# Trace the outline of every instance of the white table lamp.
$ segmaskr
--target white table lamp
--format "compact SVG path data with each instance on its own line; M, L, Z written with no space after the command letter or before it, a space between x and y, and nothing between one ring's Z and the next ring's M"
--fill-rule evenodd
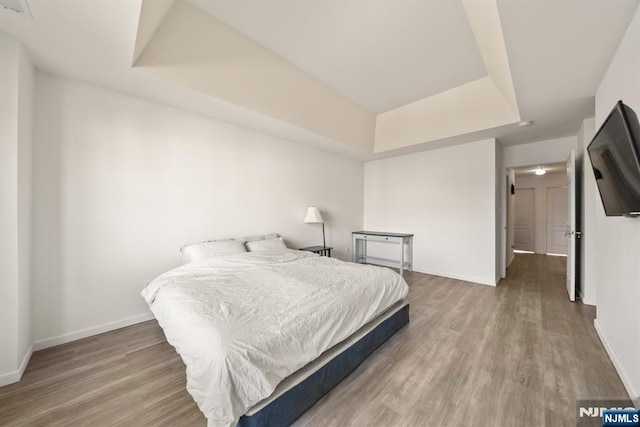
M323 237L323 247L326 248L325 232L324 225L324 221L320 212L318 208L314 206L308 208L305 218L303 222L306 223L322 223Z

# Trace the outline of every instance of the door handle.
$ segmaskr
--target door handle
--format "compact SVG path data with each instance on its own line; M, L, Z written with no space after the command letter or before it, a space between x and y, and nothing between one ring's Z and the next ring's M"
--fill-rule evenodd
M581 238L582 234L580 231L567 231L569 232L565 232L565 237L570 239L571 235L575 234L576 238L579 239Z

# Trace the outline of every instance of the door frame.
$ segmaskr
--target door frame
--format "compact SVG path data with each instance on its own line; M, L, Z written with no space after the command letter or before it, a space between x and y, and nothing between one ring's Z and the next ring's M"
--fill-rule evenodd
M545 252L546 254L561 255L561 254L549 251L549 217L549 190L554 189L562 189L562 188L566 189L567 193L570 191L568 185L563 185L561 186L556 186L546 187L545 202L545 223L546 243ZM567 209L567 222L569 219L569 212ZM563 201L564 201L566 205L567 197L565 197ZM566 232L566 221L564 227L564 232Z
M506 224L505 229L505 236L503 244L504 248L504 258L503 262L506 269L510 264L511 260L509 256L510 254L509 249L510 243L508 226L509 218L511 211L509 200L513 195L511 191L510 174L508 170L506 172L506 186L505 209ZM515 179L513 184L515 192ZM502 272L501 275L502 278Z
M577 252L578 244L577 239L579 235L578 231L579 223L578 212L580 208L577 203L577 199L579 192L577 166L576 151L572 150L567 161L567 176L568 208L567 231L564 235L568 238L567 253L567 280L566 285L568 294L570 301L576 301L576 290L578 283L578 279L576 275L579 270L579 259Z
M532 190L533 194L533 200L532 204L533 206L532 233L533 247L531 251L535 253L536 244L538 239L536 238L538 223L537 225L536 210L537 206L536 199L536 187L523 187L521 188L516 188L516 192L519 190ZM514 235L515 233L515 220L514 222ZM508 222L507 224L507 235L508 233ZM514 240L514 251L515 249L515 238ZM516 205L517 207L517 202Z
M497 213L500 217L499 221L501 229L500 246L500 278L506 278L506 262L508 241L507 228L507 207L506 209L508 195L506 185L500 185L501 191L500 199L501 203L500 209ZM508 173L508 169L513 168L537 166L541 164L554 163L566 163L567 159L563 153L559 155L551 155L534 160L529 161L529 160L517 162L505 163L502 165L501 174L503 176Z

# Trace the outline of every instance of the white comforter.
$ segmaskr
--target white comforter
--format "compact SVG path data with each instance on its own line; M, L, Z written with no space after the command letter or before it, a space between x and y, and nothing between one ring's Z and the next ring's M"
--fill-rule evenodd
M305 252L291 250L276 254L250 253L213 258L185 265L163 274L150 283L141 293L163 329L169 343L175 347L185 363L187 372L187 389L207 418L209 426L235 426L240 416L255 404L269 396L283 379L313 360L326 350L342 341L387 308L407 295L408 286L401 276L389 269L349 263Z

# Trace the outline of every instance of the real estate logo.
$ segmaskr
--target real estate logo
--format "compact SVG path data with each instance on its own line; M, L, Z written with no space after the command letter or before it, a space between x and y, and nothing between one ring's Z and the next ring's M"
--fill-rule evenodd
M602 423L603 427L627 426L632 427L640 427L640 410L633 408L631 409L609 409L604 411Z
M632 403L628 400L623 399L615 400L594 399L592 400L579 400L577 403L577 427L597 426L608 427L640 427L640 410L634 407Z

